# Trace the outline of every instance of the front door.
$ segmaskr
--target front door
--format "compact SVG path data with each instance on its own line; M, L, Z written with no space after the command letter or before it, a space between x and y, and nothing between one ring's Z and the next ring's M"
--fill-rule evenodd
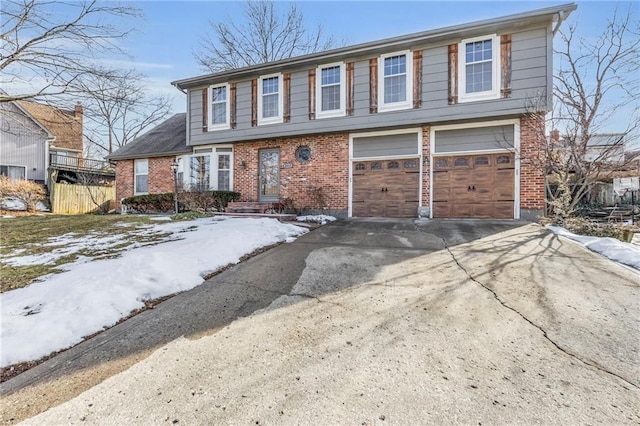
M259 202L275 202L279 201L279 182L280 160L279 149L264 149L259 151Z

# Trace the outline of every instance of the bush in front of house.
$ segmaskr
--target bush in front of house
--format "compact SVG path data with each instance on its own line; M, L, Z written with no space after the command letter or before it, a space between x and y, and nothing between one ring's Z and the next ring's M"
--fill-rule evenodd
M179 193L179 200L182 207L187 211L200 211L204 212L211 211L224 211L229 202L235 201L240 198L240 193L231 191L220 191L198 190L190 190Z
M240 198L240 193L229 191L202 191L192 190L178 193L179 211L198 211L202 212L213 211L224 211L228 203L236 200ZM164 193L162 194L151 194L135 196L123 199L121 204L128 210L136 211L141 213L152 212L166 212L174 210L174 193Z
M37 210L37 204L46 200L46 191L44 186L31 181L10 179L5 176L0 176L0 201L3 204L14 202L17 200L23 204L28 212L33 212Z
M174 210L174 193L164 193L162 194L148 194L135 196L123 199L121 203L128 210L133 210L141 213L152 212L165 212Z

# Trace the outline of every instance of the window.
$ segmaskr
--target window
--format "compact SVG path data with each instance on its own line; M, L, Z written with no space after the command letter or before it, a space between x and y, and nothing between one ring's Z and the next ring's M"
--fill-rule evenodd
M184 163L185 161L184 157L177 157L176 160L178 166L176 170L176 186L179 188L184 188L185 183L184 180Z
M209 98L211 103L211 106L209 110L209 121L208 130L230 129L230 124L229 92L229 85L227 84L217 86L213 86L209 88L210 92Z
M283 107L282 84L282 74L260 77L258 84L258 125L264 124L283 123Z
M345 67L343 63L338 63L318 67L317 71L316 86L316 112L316 117L319 118L341 116L345 116L346 94L346 78Z
M231 174L232 152L232 148L216 148L217 164L217 187L214 189L221 190L230 191L232 187L231 182Z
M459 98L460 102L479 100L495 99L499 98L500 59L499 52L500 45L498 37L494 35L465 40L461 42L458 50L459 60L459 83L460 91Z
M136 195L141 194L148 194L148 159L140 159L138 160L134 160L134 187Z
M381 91L379 111L386 111L410 108L412 107L413 98L412 53L407 51L380 56L379 71L379 91Z
M26 180L26 166L18 166L0 165L0 175L5 176L13 180Z
M232 173L233 156L232 147L221 147L213 149L194 149L194 153L189 159L189 168L188 175L189 189L198 191L215 190L232 190L233 172Z
M210 185L210 171L211 155L207 154L202 155L195 155L190 158L190 189L198 191L204 191L209 189Z

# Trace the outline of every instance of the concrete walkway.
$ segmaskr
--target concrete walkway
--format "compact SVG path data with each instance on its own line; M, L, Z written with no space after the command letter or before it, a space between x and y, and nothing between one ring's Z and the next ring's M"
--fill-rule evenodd
M3 385L5 422L11 423L60 403L55 407L24 424L449 424L572 424L581 423L638 424L639 376L640 275L569 242L556 238L535 225L481 221L344 221L320 228L291 244L280 246L218 276L192 292L183 294L77 347ZM41 405L43 397L70 388L74 391ZM40 408L23 409L26 402Z

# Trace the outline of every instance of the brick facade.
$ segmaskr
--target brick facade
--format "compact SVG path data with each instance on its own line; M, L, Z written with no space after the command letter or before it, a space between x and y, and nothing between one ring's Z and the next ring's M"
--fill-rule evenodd
M174 192L174 180L171 164L176 157L171 156L169 157L154 157L148 159L148 193L151 194ZM116 162L116 207L119 211L121 207L120 200L134 195L134 159L128 160L120 160Z
M346 133L279 138L234 144L234 191L241 192L241 201L258 201L258 157L260 149L275 148L280 149L280 200L290 199L295 207L326 208L332 210L347 210L348 206L349 139ZM303 164L295 159L295 152L299 146L308 146L311 151L311 159ZM317 194L317 189L322 189L323 206Z
M528 217L527 211L533 211L531 215L542 214L545 203L545 187L543 171L538 158L541 140L544 137L545 125L544 115L530 115L522 116L520 124L520 157L521 161L520 168L520 199L521 217L534 219L534 217Z
M258 201L258 158L260 149L280 149L280 202L291 202L295 208L325 209L347 213L348 207L349 173L349 133L334 133L305 136L275 138L235 144L233 150L233 190L241 194L241 201ZM520 205L522 217L532 219L544 210L544 177L537 161L539 137L544 133L544 116L532 116L521 117L520 136ZM173 174L170 166L175 156L149 158L148 193L165 193L173 191ZM116 166L116 194L117 208L120 209L120 200L134 195L134 160L119 160ZM422 206L428 209L430 201L430 160L430 126L422 126L422 153L423 157L422 180ZM296 150L301 146L308 146L311 151L311 159L302 163L295 158Z

